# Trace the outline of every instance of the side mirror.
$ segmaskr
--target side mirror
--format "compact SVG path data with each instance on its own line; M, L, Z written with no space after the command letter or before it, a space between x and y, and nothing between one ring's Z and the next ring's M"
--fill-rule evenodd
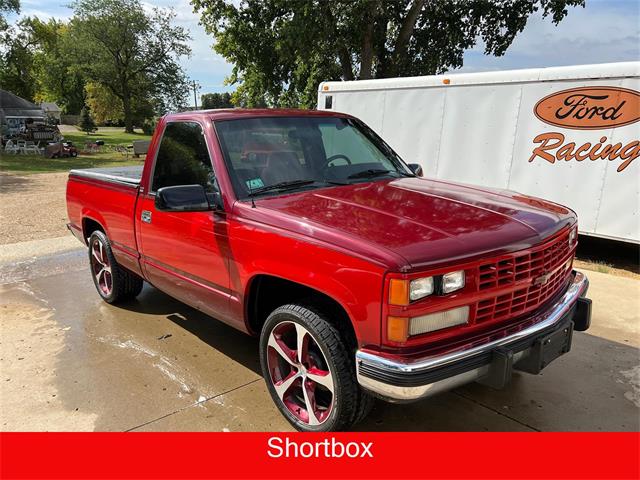
M212 209L204 189L201 185L182 185L159 188L156 194L155 204L156 209L160 211L187 212L207 211Z
M416 176L421 177L423 176L423 171L422 167L418 164L410 163L412 164L408 164L408 166L411 170Z

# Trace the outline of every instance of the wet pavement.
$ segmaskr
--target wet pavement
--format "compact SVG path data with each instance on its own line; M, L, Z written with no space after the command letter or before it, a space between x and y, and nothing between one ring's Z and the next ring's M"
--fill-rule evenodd
M257 341L184 305L148 285L136 300L117 308L102 302L94 290L83 249L0 265L0 430L144 430L279 431L292 429L274 407L259 372ZM537 377L517 372L508 388L498 391L475 384L411 405L393 405L378 401L370 417L355 428L363 430L431 431L624 430L640 430L640 282L636 280L587 271L591 282L590 297L594 300L593 325L589 333L575 333L572 352L554 362Z

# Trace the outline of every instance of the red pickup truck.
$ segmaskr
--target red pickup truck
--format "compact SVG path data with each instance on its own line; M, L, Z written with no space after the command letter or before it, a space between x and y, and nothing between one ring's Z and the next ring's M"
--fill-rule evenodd
M142 168L71 170L67 188L69 230L87 246L91 271L98 293L108 303L126 302L139 294L145 281L185 303L260 339L259 355L268 390L283 415L299 430L323 431L347 428L369 412L374 396L393 401L413 401L475 380L497 388L507 383L514 369L536 373L571 348L572 332L589 328L591 305L586 297L587 277L571 269L577 242L576 214L565 207L518 193L424 179L419 165L406 164L378 135L356 118L334 112L236 109L171 114L160 120Z

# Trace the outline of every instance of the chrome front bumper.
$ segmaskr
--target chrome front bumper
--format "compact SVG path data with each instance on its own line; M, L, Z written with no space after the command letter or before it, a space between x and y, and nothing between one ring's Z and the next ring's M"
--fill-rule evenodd
M533 355L535 342L546 335L559 333L567 338L569 349L575 316L581 330L585 330L589 327L590 303L585 299L579 300L585 295L588 288L588 278L583 274L576 271L565 293L551 307L536 316L534 324L518 332L500 339L439 355L433 355L411 361L403 362L360 350L356 351L356 367L358 383L365 389L377 395L393 401L413 401L475 381L482 381L494 376L497 368L502 369L502 357L507 358L507 371L510 377L511 366L519 362L526 363L528 358ZM541 361L541 368L545 367L547 362Z

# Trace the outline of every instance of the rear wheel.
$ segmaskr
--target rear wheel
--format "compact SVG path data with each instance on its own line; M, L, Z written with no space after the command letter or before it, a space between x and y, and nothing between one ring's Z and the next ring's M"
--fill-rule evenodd
M371 406L371 397L362 391L357 383L352 357L338 331L321 312L315 311L312 307L290 304L278 308L270 314L262 330L260 342L260 352L262 372L273 400L287 420L297 429L303 431L331 431L347 428L364 417Z
M96 231L91 234L89 241L89 258L92 275L95 287L102 298L108 303L113 304L135 298L141 291L143 287L143 280L138 276L122 268L117 262L113 254L109 240L103 232Z

